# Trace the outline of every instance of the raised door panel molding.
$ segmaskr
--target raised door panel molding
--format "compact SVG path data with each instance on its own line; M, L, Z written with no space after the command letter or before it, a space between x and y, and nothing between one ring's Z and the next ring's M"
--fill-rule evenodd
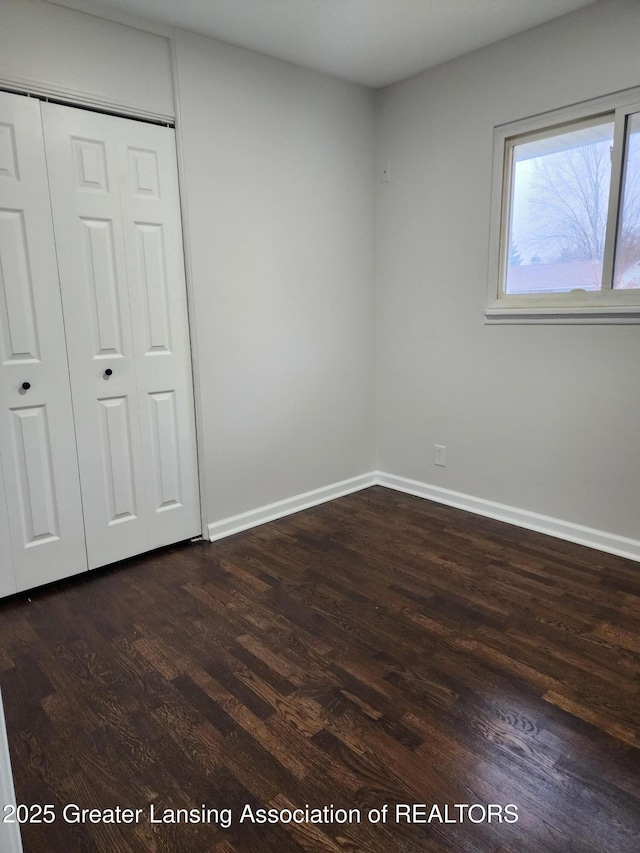
M85 260L85 275L83 279L92 323L93 340L92 352L93 356L124 356L123 345L122 311L116 271L113 223L108 220L97 220L84 217L79 217Z
M180 467L180 449L178 439L178 430L175 391L150 394L150 407L152 426L153 447L155 459L155 511L164 511L182 506L182 479Z
M145 354L171 353L171 326L169 314L169 299L163 230L161 224L134 223L137 236L137 255L139 263L139 281L142 291L144 303L144 310L141 318L144 323L147 337Z
M1 354L3 363L11 362L40 361L32 276L30 270L26 230L23 210L0 209L0 256L2 263L0 270L0 303L4 308L0 321L2 327Z
M101 407L100 428L101 426L100 443L104 455L105 491L104 505L108 507L107 524L111 525L126 521L134 521L137 517L135 477L132 455L132 429L127 396L99 400Z
M58 503L54 481L50 435L45 405L13 409L13 425L14 453L12 460L15 466L19 485L18 495L14 495L22 522L23 538L22 547L31 547L59 539Z
M15 133L13 125L8 123L0 122L0 179L4 178L19 179L15 138Z

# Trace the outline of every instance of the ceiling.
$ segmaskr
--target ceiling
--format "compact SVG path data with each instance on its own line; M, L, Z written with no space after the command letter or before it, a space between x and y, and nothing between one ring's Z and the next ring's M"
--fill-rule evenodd
M396 82L420 71L591 4L595 0L91 0L92 11L112 9L185 29L375 88Z

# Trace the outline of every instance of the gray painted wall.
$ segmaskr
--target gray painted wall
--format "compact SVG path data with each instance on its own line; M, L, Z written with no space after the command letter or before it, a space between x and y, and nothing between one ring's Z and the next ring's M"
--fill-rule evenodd
M207 516L209 523L372 470L374 462L373 378L374 146L374 96L368 89L192 34L176 33L176 55L194 303L208 500Z
M493 126L640 84L640 5L616 0L599 4L424 73L379 93L378 163L391 162L392 182L378 186L377 251L377 404L378 467L383 471L636 539L640 531L640 326L485 326ZM447 468L433 465L434 443L447 446Z
M159 36L40 0L0 0L0 77L5 86L13 82L32 82L36 88L43 84L53 87L58 97L120 107L128 106L164 116L174 116L169 41Z

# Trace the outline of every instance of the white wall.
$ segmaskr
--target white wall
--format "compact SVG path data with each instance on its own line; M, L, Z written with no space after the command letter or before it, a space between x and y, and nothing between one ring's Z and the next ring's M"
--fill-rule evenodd
M40 0L0 0L0 82L4 85L54 95L71 100L127 111L131 109L153 116L174 116L169 41L165 38Z
M378 163L391 162L392 183L379 185L377 245L377 393L378 467L383 471L636 539L640 531L640 326L488 326L483 323L487 276L493 126L640 84L640 5L616 0L596 5L427 72L383 91L379 96ZM447 445L448 464L445 469L433 465L433 444Z
M176 59L189 238L208 503L206 517L212 522L370 471L374 464L373 356L374 99L371 91L318 73L188 33L176 33Z

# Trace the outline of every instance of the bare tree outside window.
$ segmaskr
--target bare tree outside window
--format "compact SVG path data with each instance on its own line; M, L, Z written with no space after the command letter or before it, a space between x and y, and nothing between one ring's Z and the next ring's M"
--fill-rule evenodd
M558 292L574 290L599 290L601 286L611 171L611 152L613 141L613 122L602 123L514 146L514 169L512 191L512 243L523 260L517 267L509 261L505 292Z
M533 191L531 224L533 240L547 263L581 260L603 261L611 167L610 142L600 142L569 149L534 159Z

